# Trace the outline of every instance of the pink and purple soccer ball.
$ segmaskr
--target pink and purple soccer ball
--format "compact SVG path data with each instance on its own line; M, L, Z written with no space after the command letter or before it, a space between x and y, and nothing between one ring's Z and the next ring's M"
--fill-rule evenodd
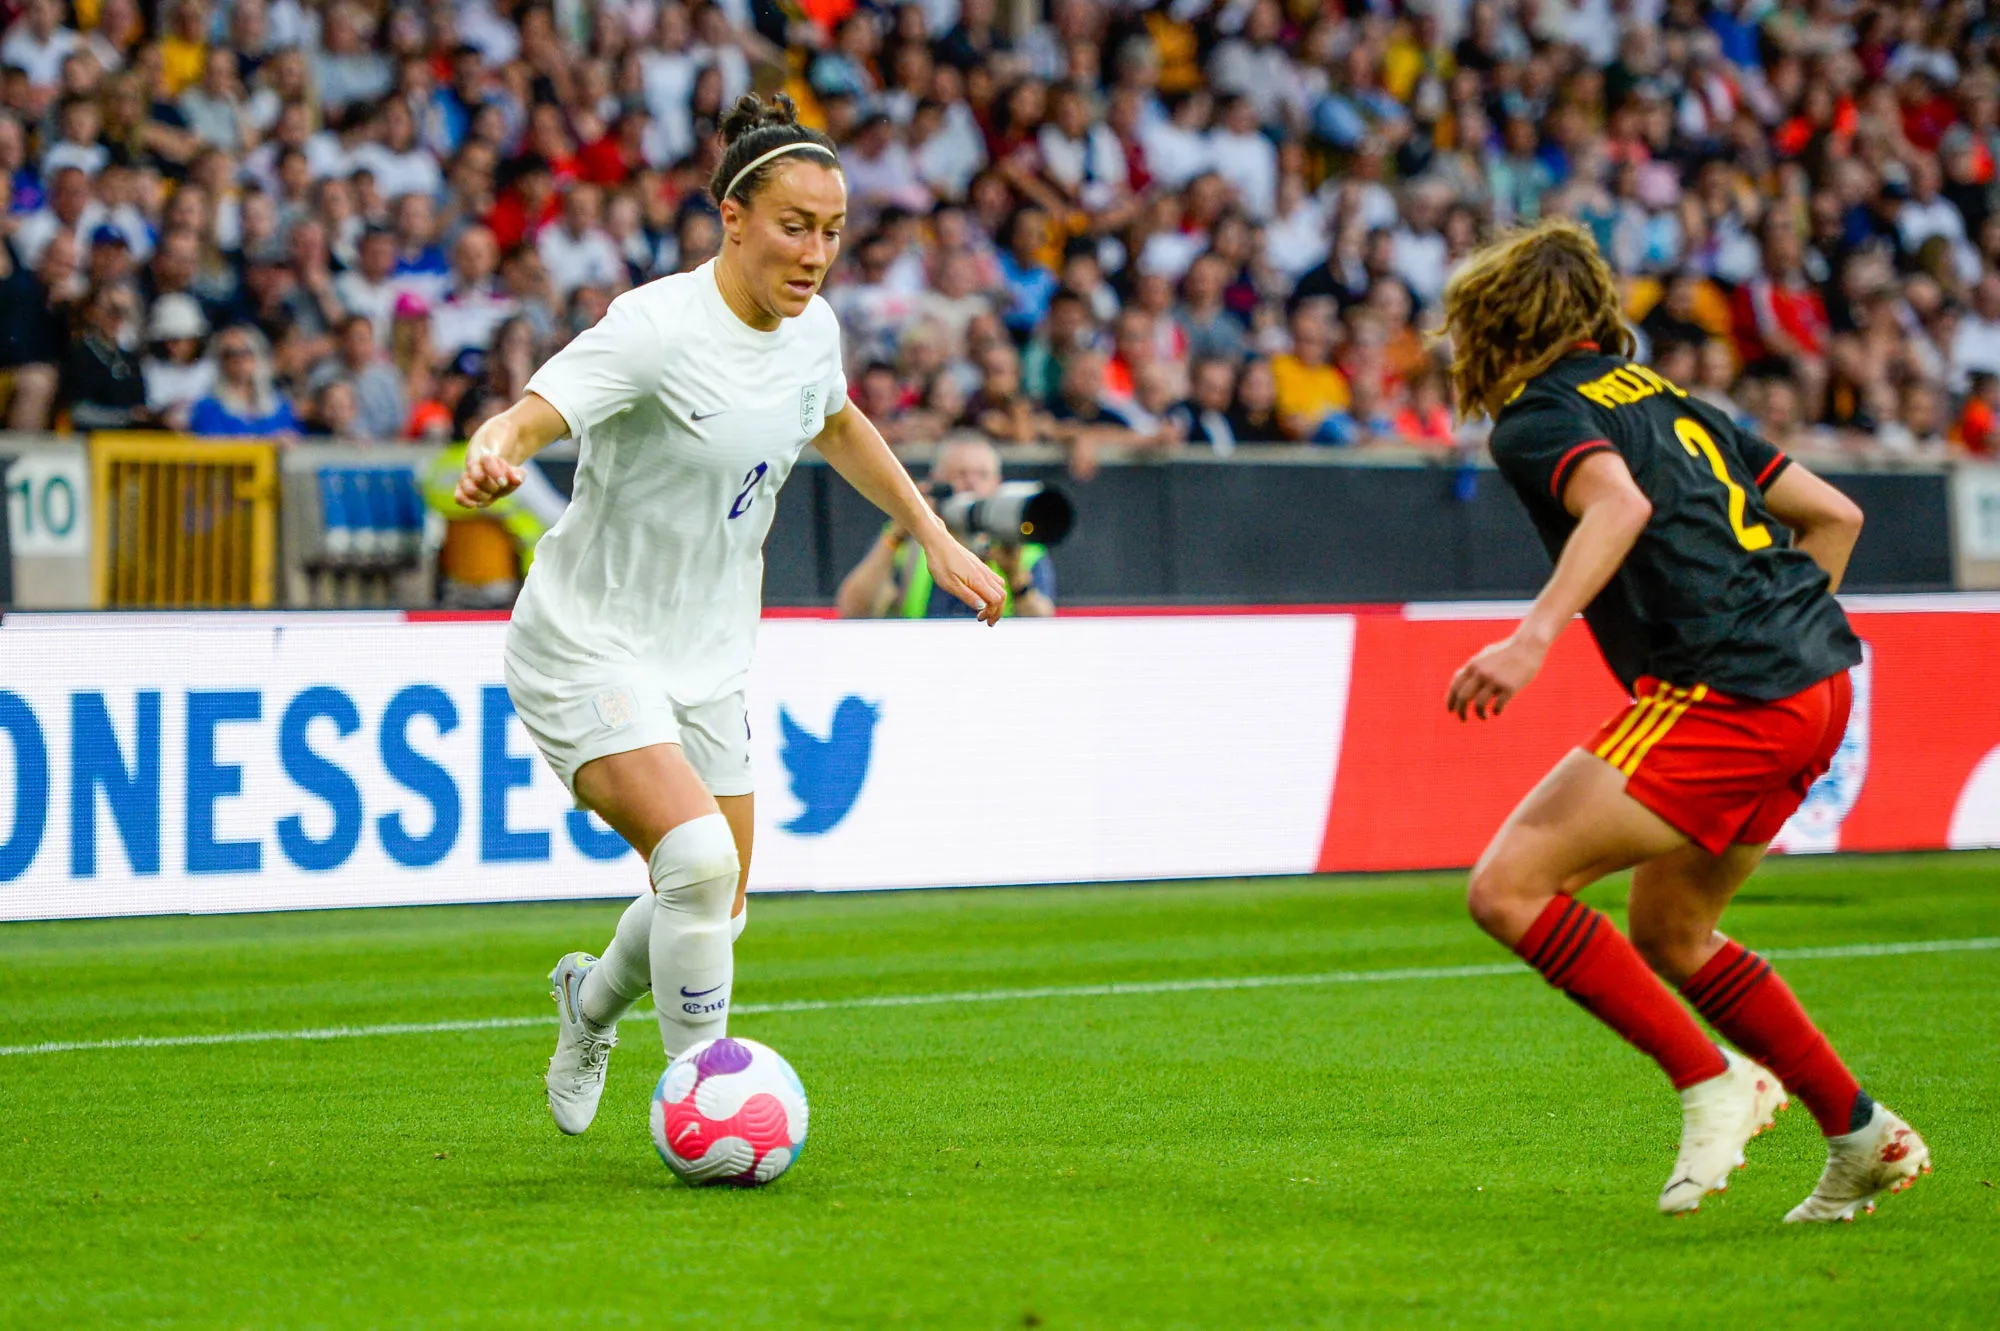
M662 1159L682 1181L697 1186L725 1183L750 1188L773 1182L797 1159L807 1136L808 1106L802 1083L785 1059L766 1046L750 1040L726 1037L696 1044L671 1062L655 1089L651 1109L651 1133Z

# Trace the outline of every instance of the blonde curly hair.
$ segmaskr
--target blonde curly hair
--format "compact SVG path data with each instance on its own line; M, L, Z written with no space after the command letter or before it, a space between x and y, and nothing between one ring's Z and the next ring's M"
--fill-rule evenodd
M1630 357L1637 344L1623 320L1618 285L1588 230L1571 220L1551 219L1508 235L1476 251L1447 282L1443 296L1445 327L1452 349L1450 377L1462 418L1493 417L1518 389L1583 342L1594 342L1604 352Z

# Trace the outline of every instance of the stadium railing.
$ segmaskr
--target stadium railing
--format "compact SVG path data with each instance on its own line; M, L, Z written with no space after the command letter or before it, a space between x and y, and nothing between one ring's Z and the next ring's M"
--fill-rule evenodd
M277 604L277 446L268 442L199 440L157 433L123 432L93 435L90 444L95 522L92 555L99 604L106 608L268 608Z
M418 444L215 442L144 433L70 437L0 434L0 458L6 458L13 607L27 609L220 607L419 608L439 604L444 517L424 498L442 449ZM1071 481L1056 448L1008 448L1007 474L1051 480L1069 490L1079 506L1078 532L1058 554L1065 604L1388 601L1514 595L1531 589L1544 567L1538 545L1489 464L1447 452L1251 446L1223 459L1190 450L1169 457L1111 455L1094 481ZM1856 566L1857 585L1876 592L2000 588L2000 466L1957 463L1945 466L1856 461L1827 466L1872 516ZM879 530L879 517L809 455L782 496L767 555L766 601L779 606L822 606ZM566 493L576 451L565 441L543 455L545 474ZM921 473L930 450L905 447L900 455Z

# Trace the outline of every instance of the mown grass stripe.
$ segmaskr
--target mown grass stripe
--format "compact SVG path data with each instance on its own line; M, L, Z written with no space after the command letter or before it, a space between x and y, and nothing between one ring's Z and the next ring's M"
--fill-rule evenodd
M1517 962L1341 971L1285 975L1224 977L873 996L736 1005L734 1015L744 1016L1081 998L1133 996L1348 984L1411 982L1468 978L1533 975L1533 971ZM554 1016L540 1015L273 1031L228 1032L83 1041L57 1041L0 1047L0 1058L75 1052L207 1046L292 1041L316 1041L418 1034L436 1034L547 1026ZM2000 936L1765 950L1763 955L1774 960L1822 960L2000 950ZM653 1020L649 1010L630 1013L625 1020Z

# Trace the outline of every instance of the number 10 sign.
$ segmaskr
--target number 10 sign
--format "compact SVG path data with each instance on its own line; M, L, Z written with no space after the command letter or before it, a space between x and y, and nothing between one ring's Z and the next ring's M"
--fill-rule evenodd
M86 556L89 552L90 509L88 499L87 460L81 450L31 451L15 455L4 471L11 547L15 556Z

